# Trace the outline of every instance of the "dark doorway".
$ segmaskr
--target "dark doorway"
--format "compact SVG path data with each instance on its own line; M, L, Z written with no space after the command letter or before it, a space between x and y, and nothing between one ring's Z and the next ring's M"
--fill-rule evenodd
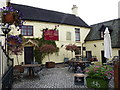
M29 63L33 62L34 55L33 54L33 47L24 47L24 60L25 64L31 64Z
M120 49L118 52L119 58L120 56Z
M107 60L104 56L104 51L101 51L101 55L102 63L106 63Z

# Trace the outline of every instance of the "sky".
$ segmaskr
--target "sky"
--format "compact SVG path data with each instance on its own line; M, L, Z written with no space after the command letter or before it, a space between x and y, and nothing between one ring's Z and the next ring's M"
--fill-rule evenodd
M118 3L120 0L11 0L12 3L21 4L30 6L37 7L45 9L57 11L61 12L68 13L72 14L72 10L71 9L73 5L77 5L78 9L78 16L81 18L89 25L97 24L98 23L111 20L119 18L118 17Z

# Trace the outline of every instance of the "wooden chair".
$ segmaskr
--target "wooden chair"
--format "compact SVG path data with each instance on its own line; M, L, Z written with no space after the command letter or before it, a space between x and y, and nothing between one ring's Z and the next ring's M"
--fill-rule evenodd
M44 68L41 66L38 67L33 67L33 71L35 75L36 74L38 77L39 75L39 81L40 79L39 72Z

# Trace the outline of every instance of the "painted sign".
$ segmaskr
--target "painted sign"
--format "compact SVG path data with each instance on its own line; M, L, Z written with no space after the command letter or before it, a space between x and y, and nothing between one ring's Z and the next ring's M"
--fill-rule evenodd
M44 30L44 40L59 40L59 37L58 30Z

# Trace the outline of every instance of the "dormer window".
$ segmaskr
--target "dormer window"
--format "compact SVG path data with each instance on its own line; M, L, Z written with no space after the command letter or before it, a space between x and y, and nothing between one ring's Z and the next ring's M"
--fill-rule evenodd
M104 37L104 32L102 31L100 31L100 38L103 39Z
M102 25L100 29L99 28L100 34L100 39L104 39L104 32L106 28L107 27L108 27L108 29L110 33L111 36L112 29L108 26L106 26Z

